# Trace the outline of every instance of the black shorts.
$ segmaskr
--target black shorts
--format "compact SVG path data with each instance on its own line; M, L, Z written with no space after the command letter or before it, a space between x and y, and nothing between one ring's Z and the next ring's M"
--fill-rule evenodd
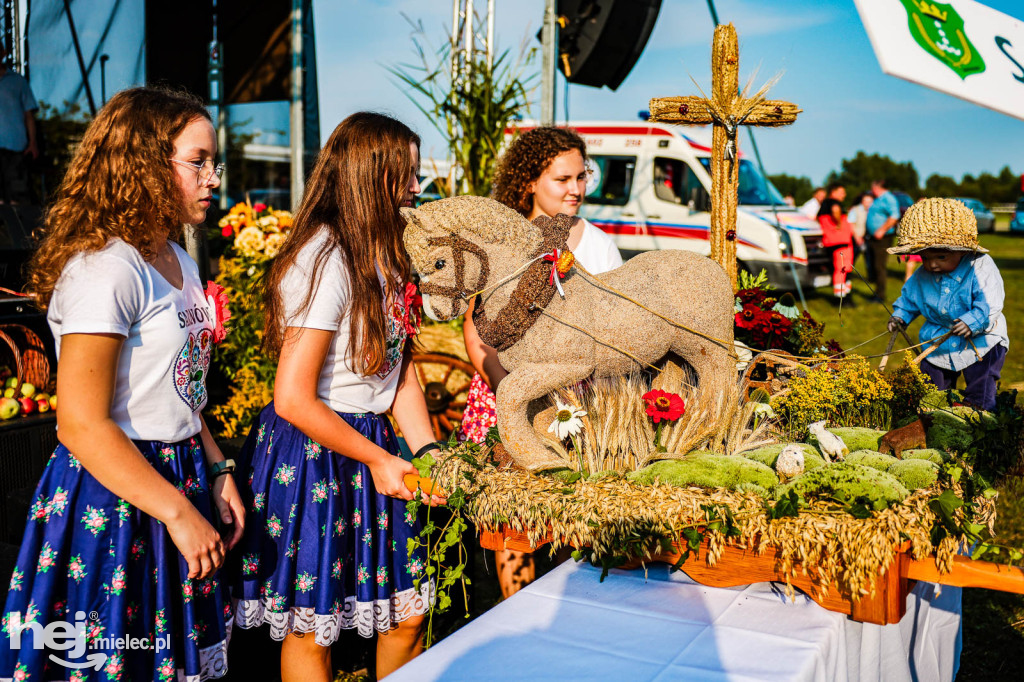
M0 201L7 203L30 203L31 199L29 181L28 159L24 153L0 148Z

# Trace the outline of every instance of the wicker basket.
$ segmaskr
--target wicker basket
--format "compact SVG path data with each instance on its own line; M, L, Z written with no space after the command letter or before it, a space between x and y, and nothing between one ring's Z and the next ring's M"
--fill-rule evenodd
M16 381L15 388L17 394L22 383L31 383L40 390L46 390L50 382L50 366L45 347L39 336L29 328L19 324L0 324L0 365L6 360L11 364ZM12 364L5 355L13 358Z

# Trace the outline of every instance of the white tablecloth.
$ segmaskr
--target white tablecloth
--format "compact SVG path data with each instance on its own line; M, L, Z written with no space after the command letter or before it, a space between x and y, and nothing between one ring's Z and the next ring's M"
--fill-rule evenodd
M602 584L598 568L569 561L451 635L388 677L388 682L439 680L760 680L825 680L952 681L960 663L960 588L943 587L939 595L934 585L920 582L908 598L907 614L899 624L884 626L856 623L845 616L825 610L800 593L791 602L777 583L760 583L738 588L710 588L696 584L681 572L671 573L666 565L654 565L647 571L612 571Z

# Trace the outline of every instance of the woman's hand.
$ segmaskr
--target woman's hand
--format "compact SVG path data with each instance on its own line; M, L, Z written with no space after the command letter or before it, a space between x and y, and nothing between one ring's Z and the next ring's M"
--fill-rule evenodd
M368 465L373 479L374 486L377 492L388 496L406 500L413 500L413 492L408 489L404 482L404 475L409 474L419 475L416 468L410 463L398 457L385 452L379 461Z
M167 529L175 545L188 563L188 578L207 579L220 568L224 560L225 550L220 535L195 507L189 504L180 518L166 522Z
M243 533L245 520L245 512L244 505L234 480L230 474L222 474L214 479L212 487L213 497L220 519L224 525L233 528L230 537L226 539L227 545L227 550L231 550L241 538Z

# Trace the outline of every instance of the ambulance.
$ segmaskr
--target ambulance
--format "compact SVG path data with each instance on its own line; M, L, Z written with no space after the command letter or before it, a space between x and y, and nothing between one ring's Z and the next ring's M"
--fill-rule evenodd
M648 123L581 121L568 124L586 140L591 174L580 214L613 237L625 257L644 251L663 249L682 249L710 255L710 129L696 129ZM739 154L739 202L736 231L738 266L754 274L765 269L772 284L781 289L795 289L797 279L802 288L815 288L831 284L831 256L823 247L820 225L786 204L776 188L761 173L756 163ZM525 123L516 127L522 133L536 125Z

